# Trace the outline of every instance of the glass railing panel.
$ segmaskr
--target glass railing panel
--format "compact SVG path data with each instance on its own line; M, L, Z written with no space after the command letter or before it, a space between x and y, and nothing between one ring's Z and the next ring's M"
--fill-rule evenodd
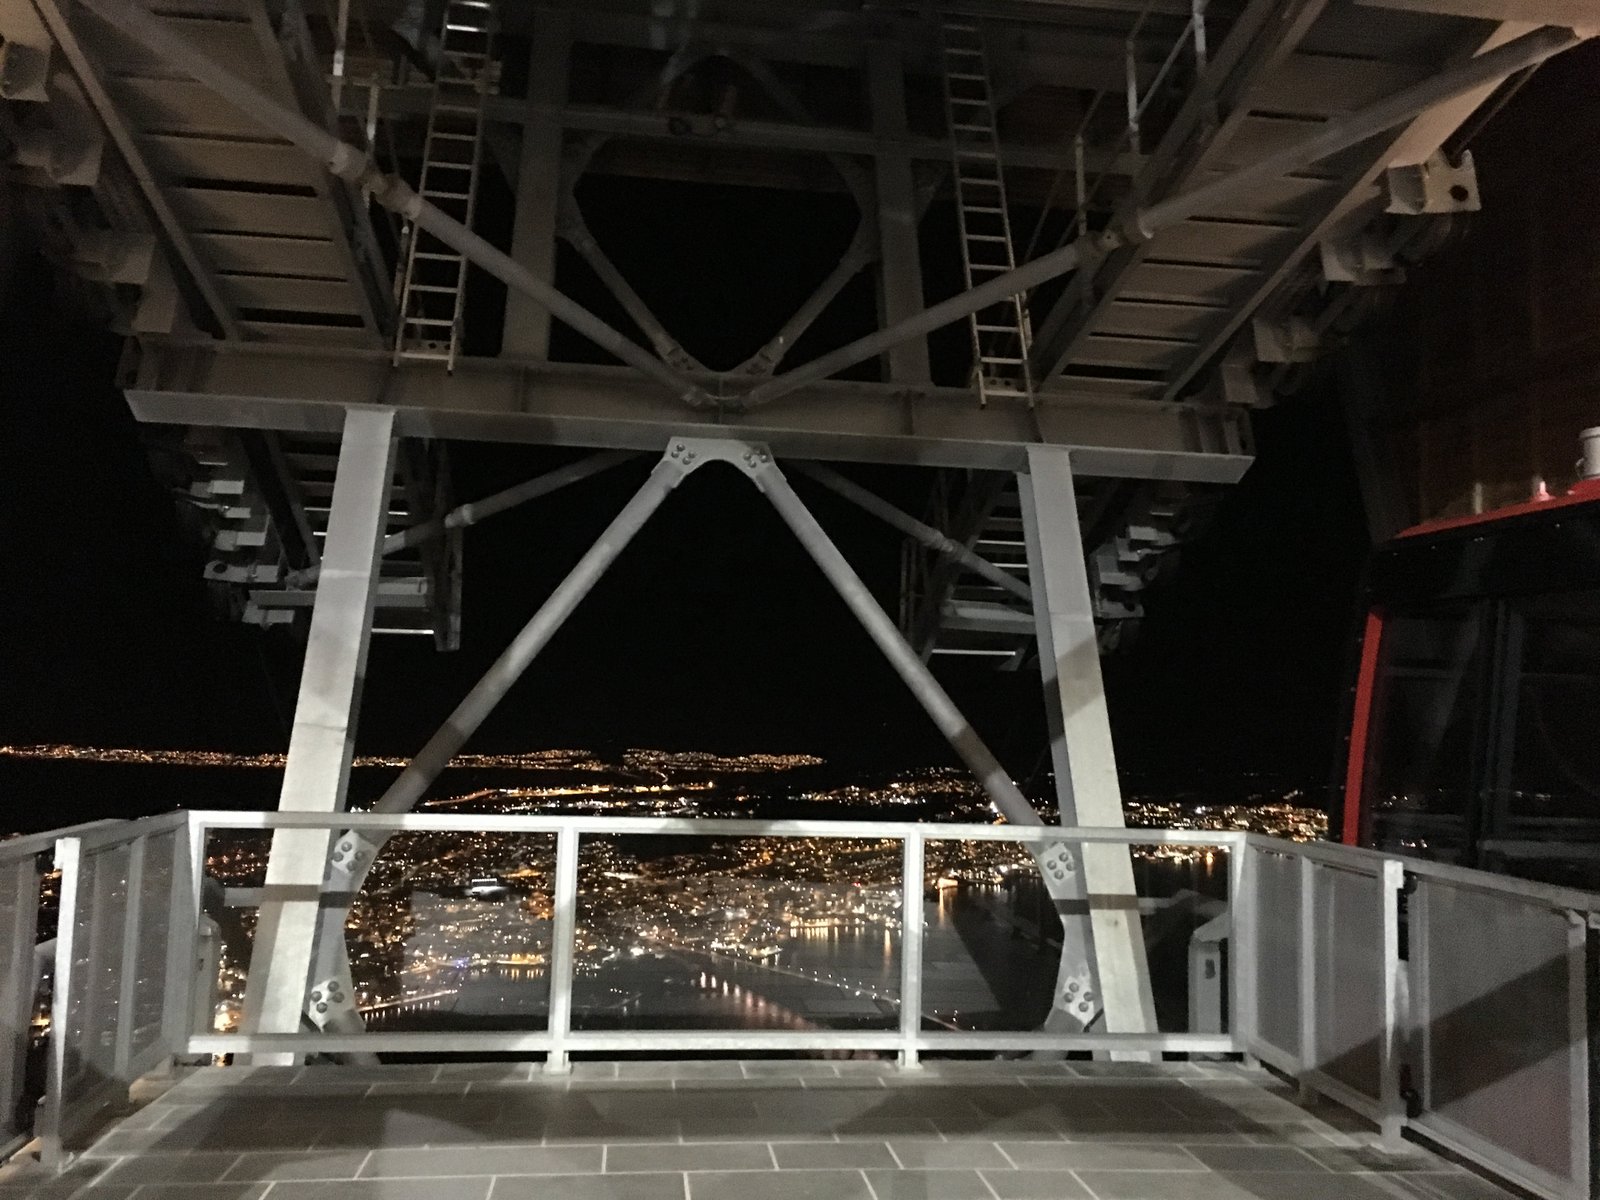
M1040 1029L1049 1015L1060 969L1065 928L1031 847L1007 841L962 841L930 836L926 844L922 999L924 1030L1021 1032ZM1087 849L1095 855L1131 854L1135 895L1127 901L1139 906L1159 1032L1219 1033L1225 1029L1226 988L1220 944L1224 938L1229 887L1229 855L1224 847L1102 844ZM1075 940L1088 928L1082 916L1073 917ZM1105 1030L1102 1019L1090 1025L1091 1032ZM1081 870L1083 848L1072 846Z
M580 846L577 937L573 994L573 1029L883 1030L897 1027L900 983L901 843L882 839L732 837L585 836Z
M546 1029L549 1009L555 836L545 832L400 832L385 840L344 921L355 1003L371 1031L525 1031ZM243 1016L256 926L271 837L264 831L220 830L209 834L206 858L208 876L226 886L220 901L208 909L221 929L221 963L214 1028L219 1032L238 1032Z

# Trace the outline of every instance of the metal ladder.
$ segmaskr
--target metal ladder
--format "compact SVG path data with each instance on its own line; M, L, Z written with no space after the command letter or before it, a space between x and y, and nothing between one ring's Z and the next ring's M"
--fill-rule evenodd
M997 127L982 27L976 18L945 17L941 20L942 78L952 157L954 187L965 282L968 289L1015 268L1016 260L999 152ZM1029 364L1032 336L1023 295L1015 295L969 315L973 359L973 381L982 407L995 396L1023 397L1031 409L1035 394Z
M444 13L418 189L420 196L470 229L473 219L482 153L485 99L496 81L492 54L495 22L492 0L447 0ZM408 360L442 361L450 371L460 350L467 265L466 257L414 224L410 227L397 304L399 314L395 334L393 362Z

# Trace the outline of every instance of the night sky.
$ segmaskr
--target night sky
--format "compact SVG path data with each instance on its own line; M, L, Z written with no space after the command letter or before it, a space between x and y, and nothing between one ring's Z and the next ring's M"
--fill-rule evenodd
M8 551L0 602L6 649L0 676L0 743L44 742L253 751L285 748L302 651L295 635L226 623L212 615L200 578L201 555L148 466L139 430L112 383L120 344L64 296L43 263L25 252L8 277L0 335L0 542ZM943 743L770 508L739 476L711 468L682 486L468 747L497 752L558 746L812 752L847 772L950 761ZM1120 762L1131 785L1169 788L1261 771L1319 787L1332 764L1352 600L1366 544L1360 505L1335 396L1328 381L1256 417L1259 460L1149 600L1140 638L1106 662ZM583 196L592 228L688 347L714 368L731 365L756 348L833 262L854 221L847 201L745 191L714 203L704 188L594 184ZM417 749L644 477L644 458L467 532L463 650L439 656L425 638L376 639L357 742L362 753L407 753ZM941 664L940 676L1016 776L1037 772L1044 742L1037 678ZM796 486L891 612L899 575L898 535L802 479ZM458 497L483 496L575 457L531 447L458 445L452 448ZM858 282L797 352L795 361L854 336L871 316L871 287ZM909 469L848 468L851 476L912 511L920 511L929 477ZM673 221L735 230L727 253L710 263L694 239L671 236ZM562 285L622 326L582 271L564 259ZM27 806L37 774L0 766L5 806ZM759 269L793 292L744 304ZM471 320L497 328L496 297L481 289ZM802 234L775 244L758 231L783 218ZM50 798L72 816L70 788ZM954 284L934 277L933 299Z

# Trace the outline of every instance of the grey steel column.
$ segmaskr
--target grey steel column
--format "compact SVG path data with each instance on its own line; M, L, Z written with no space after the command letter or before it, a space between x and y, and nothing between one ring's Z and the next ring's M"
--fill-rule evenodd
M394 410L376 406L347 409L322 561L280 799L280 810L336 812L345 808L356 716L365 671L388 507L394 452ZM322 830L281 830L274 834L252 956L245 1005L245 1030L254 1033L297 1032L311 963L329 836ZM280 1054L273 1061L292 1061L293 1056Z
M567 98L572 15L565 9L542 8L534 15L526 106L516 190L511 257L536 278L550 285L554 282L557 219L561 192L562 108ZM513 289L508 291L504 321L503 354L544 360L549 355L550 311L528 296Z
M1043 686L1060 817L1063 824L1122 828L1124 817L1099 658L1088 569L1079 528L1072 469L1066 450L1029 446L1027 472L1018 476ZM1157 1029L1129 849L1121 845L1084 845L1081 859L1101 995L1108 1032L1153 1032Z
M908 136L904 72L899 45L893 41L873 40L866 45L867 80L873 132L880 141L880 151L875 157L876 213L881 251L879 301L881 327L891 327L925 307L918 235L918 210L911 156L905 145ZM894 346L887 352L887 378L896 383L927 383L931 377L926 337L917 337Z

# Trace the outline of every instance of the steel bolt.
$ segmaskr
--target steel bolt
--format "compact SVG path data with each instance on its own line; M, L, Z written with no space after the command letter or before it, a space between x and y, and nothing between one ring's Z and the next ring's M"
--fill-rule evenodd
M320 1013L326 1013L328 1010L328 1005L325 1003L318 1003L316 1006L316 1011Z

